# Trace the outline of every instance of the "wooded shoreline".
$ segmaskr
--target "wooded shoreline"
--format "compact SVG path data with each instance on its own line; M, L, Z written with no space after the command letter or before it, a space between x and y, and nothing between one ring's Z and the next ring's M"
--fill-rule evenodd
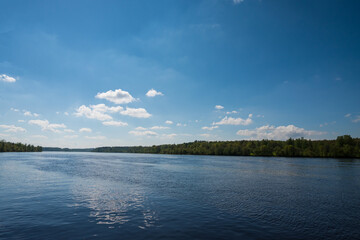
M202 141L198 141L180 144L169 144L148 146L116 147L102 147L93 149L92 152L128 153L140 153L163 154L203 155L247 156L263 156L296 157L338 158L360 158L360 138L353 138L347 134L343 136L339 136L336 140L309 140L301 138L299 139L289 139L285 141L265 140L253 140L231 141L216 141L212 142Z
M42 151L42 147L40 146L36 146L28 144L17 143L7 142L3 140L1 140L0 143L0 152L40 152Z
M106 147L79 149L48 147L35 146L26 144L6 142L7 141L0 141L0 152L30 152L53 151L80 152L138 153L161 154L196 155L238 156L256 156L279 157L303 157L326 158L360 158L360 138L353 138L349 135L340 136L335 140L308 140L303 138L295 139L291 138L285 141L269 140L252 140L230 141L197 141L179 144L170 144L147 146L138 146Z

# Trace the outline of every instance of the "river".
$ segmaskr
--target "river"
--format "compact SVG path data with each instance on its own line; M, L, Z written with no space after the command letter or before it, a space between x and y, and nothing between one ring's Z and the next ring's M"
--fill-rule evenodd
M168 155L110 153L85 153L43 152L41 153L0 153L0 239L7 239L360 239L360 159L277 158L273 157L247 157Z

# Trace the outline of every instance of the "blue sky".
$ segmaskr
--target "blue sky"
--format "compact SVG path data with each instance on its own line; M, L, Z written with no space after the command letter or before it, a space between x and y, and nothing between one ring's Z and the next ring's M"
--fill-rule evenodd
M264 1L257 0L151 1L31 1L5 0L0 2L1 13L0 18L0 138L10 141L17 141L46 146L73 147L89 147L115 145L147 145L167 143L178 143L196 140L283 139L291 137L303 137L313 139L332 139L339 135L349 134L360 138L360 14L360 3L356 1Z

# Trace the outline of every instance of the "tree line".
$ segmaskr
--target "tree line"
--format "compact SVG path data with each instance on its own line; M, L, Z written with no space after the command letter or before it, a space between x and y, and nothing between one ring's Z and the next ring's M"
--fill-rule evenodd
M180 144L171 144L147 146L119 147L105 147L95 148L92 152L107 152L130 153L174 154L205 155L219 155L242 156L272 156L295 157L350 158L360 158L360 138L353 138L349 135L343 135L345 136L340 136L335 140L310 140L302 138L296 139L291 138L285 141L269 140L253 140L231 141L198 141Z
M90 152L95 149L93 148L67 148L51 147L43 147L43 151L54 151L71 152Z
M36 146L28 144L17 143L7 142L3 140L1 140L0 143L0 152L40 152L42 151L42 147L40 146Z

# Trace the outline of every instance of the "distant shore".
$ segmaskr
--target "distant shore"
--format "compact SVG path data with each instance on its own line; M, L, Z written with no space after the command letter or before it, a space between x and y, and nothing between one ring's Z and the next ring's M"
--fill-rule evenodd
M55 151L80 152L137 153L164 154L197 155L239 156L256 156L279 157L303 157L326 158L360 158L360 138L353 138L349 135L340 136L335 140L309 140L301 138L297 139L289 139L285 141L265 140L220 141L215 141L211 142L203 141L197 141L179 144L170 144L147 146L140 146L106 147L80 149L58 148L48 148L44 147L42 151Z

